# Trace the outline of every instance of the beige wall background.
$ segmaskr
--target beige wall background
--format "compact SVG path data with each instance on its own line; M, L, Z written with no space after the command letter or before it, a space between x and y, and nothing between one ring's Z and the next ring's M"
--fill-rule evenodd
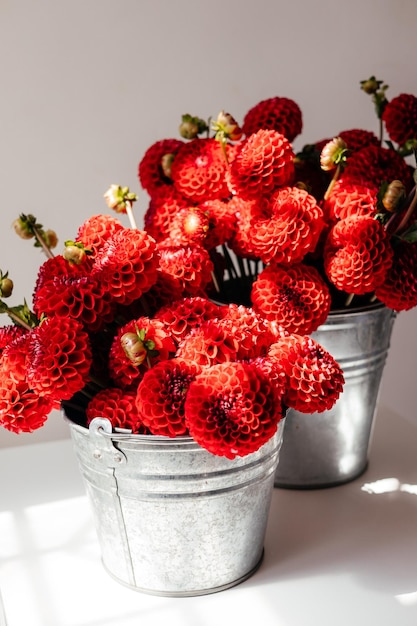
M20 212L33 213L45 227L56 229L61 242L74 237L78 227L89 215L107 211L102 195L111 183L127 185L139 194L137 218L140 225L148 199L138 186L137 165L148 146L158 139L176 136L181 114L189 112L206 118L224 108L241 120L248 109L262 99L278 95L296 99L304 114L304 130L294 147L352 128L379 130L371 102L360 89L359 82L373 74L390 85L389 98L404 92L417 94L416 43L417 3L413 0L243 0L41 0L0 0L0 124L1 128L0 149L0 268L8 270L15 283L13 304L20 304L25 297L29 303L42 253L14 235L10 225ZM400 314L396 322L380 402L417 423L415 397L417 354L417 310ZM45 427L32 435L15 435L0 429L0 446L10 446L68 437L68 429L58 412L50 417Z

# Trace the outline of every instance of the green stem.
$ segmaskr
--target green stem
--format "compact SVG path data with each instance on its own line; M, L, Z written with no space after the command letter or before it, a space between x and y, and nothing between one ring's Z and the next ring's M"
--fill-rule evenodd
M32 226L32 229L33 233L45 254L48 258L54 258L54 255L51 250L46 244L42 236L36 226Z
M324 195L323 199L326 201L330 196L333 190L334 186L337 181L339 177L341 172L341 168L340 164L338 164L332 179Z

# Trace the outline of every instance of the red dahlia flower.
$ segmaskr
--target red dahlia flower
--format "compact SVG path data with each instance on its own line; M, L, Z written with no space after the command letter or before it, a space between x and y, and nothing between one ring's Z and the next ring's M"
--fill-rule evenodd
M205 298L197 296L178 300L166 305L156 312L154 318L161 321L174 340L178 343L193 329L203 324L206 320L221 316L222 311L222 307Z
M368 216L375 217L377 210L377 199L378 189L372 185L363 185L356 183L346 182L342 177L334 185L332 192L323 205L323 209L326 220L332 222L352 216Z
M264 269L259 275L253 285L251 295L254 310L264 317L281 325L290 333L309 334L318 328L326 319L330 310L331 300L328 287L319 273L315 268L301 263L287 267L276 264L272 264Z
M220 143L214 139L196 139L184 144L178 151L172 165L172 176L176 190L185 197L197 203L207 200L222 199L227 198L230 194L226 181L227 163Z
M117 387L128 390L135 389L146 371L160 361L172 357L176 347L170 335L161 321L145 317L141 317L127 323L119 328L113 340L109 355L109 372L112 380ZM139 348L143 358L137 358Z
M157 278L158 260L155 240L145 231L127 228L117 232L107 240L96 256L92 273L92 277L97 279L112 301L122 305L126 305L140 298L142 294L149 290Z
M417 97L411 94L401 94L387 103L383 112L382 119L384 121L387 132L391 140L401 145L405 144L408 140L417 139Z
M17 434L24 432L32 432L43 426L46 421L49 414L53 409L58 407L52 399L34 393L25 382L15 382L9 377L3 376L0 370L0 425L6 429Z
M230 331L230 324L224 323L218 319L209 319L198 327L191 330L183 339L180 343L175 356L193 362L201 366L208 366L237 359L239 348L239 338L234 336Z
M210 452L231 459L251 453L257 450L272 437L282 416L281 398L277 393L277 388L268 380L267 376L252 364L246 363L231 362L215 365L203 370L190 385L185 402L185 419L190 433L194 440Z
M165 139L158 141L148 148L138 166L138 177L143 188L148 192L151 197L162 189L172 185L172 181L169 170L169 165L184 142L177 139Z
M412 187L412 172L404 159L395 150L372 145L353 153L348 159L343 174L343 178L346 182L355 183L379 187L385 182L390 182L397 179L402 181L408 190Z
M150 434L145 426L141 423L136 406L136 393L116 388L105 388L98 393L89 403L86 410L87 422L87 426L95 418L105 418L110 421L113 429L125 429L130 430L135 434Z
M76 240L81 242L85 248L92 250L95 253L102 247L105 241L111 237L114 233L124 229L123 225L118 219L108 215L95 215L86 220L78 229Z
M314 197L309 194L304 190L293 187L283 187L275 192L266 204L265 217L259 217L252 220L247 237L251 239L252 251L266 264L273 260L277 263L289 264L301 262L308 252L312 252L316 246L321 232L324 226L323 214Z
M182 287L185 296L193 296L202 295L205 289L212 281L213 264L206 249L199 245L177 246L173 241L171 246L167 240L158 245L158 251L160 256L159 265L162 271L176 279Z
M148 208L145 213L144 218L144 225L146 232L158 242L163 240L170 236L171 229L173 220L179 211L193 206L190 201L185 199L174 187L168 187L157 192L151 199Z
M185 422L184 405L189 386L202 369L193 362L175 358L159 363L146 372L137 389L136 404L138 413L142 421L152 434L173 437L184 435L188 435L188 429Z
M336 223L330 231L324 249L324 269L330 281L334 284L336 288L349 294L362 295L375 290L384 280L386 275L392 264L393 253L389 238L382 224L373 218L366 216L351 216Z
M294 154L290 143L284 136L273 130L259 130L244 141L230 166L230 185L234 192L245 199L253 199L270 194L279 187L290 185L294 178Z
M292 99L281 97L272 97L261 101L247 112L244 118L242 130L248 136L262 129L273 130L278 132L283 135L291 142L302 132L302 113L297 103Z
M0 357L1 357L3 350L11 344L17 339L28 332L27 330L20 326L12 325L7 325L9 326L0 327Z
M268 357L277 359L287 376L287 382L283 397L285 405L303 413L322 412L331 408L338 398L343 389L344 379L342 370L333 357L311 337L293 335L282 339L270 347Z
M78 321L69 317L60 318L56 316L45 320L38 326L30 332L27 345L26 366L26 378L30 388L39 395L44 395L57 401L68 400L76 393L82 389L88 381L89 373L92 361L91 348L88 335Z
M339 137L346 143L349 153L355 152L361 149L371 145L376 146L380 146L380 142L376 135L372 132L367 130L359 129L352 129L339 132L337 135Z
M387 273L384 282L376 289L375 293L376 297L388 307L396 311L409 310L417 305L417 246L404 241L397 241L394 247L394 254L392 266Z

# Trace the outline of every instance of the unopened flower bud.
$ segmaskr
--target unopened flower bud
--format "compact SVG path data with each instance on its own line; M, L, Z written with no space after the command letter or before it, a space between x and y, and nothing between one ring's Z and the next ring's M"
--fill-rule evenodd
M17 235L23 239L30 239L34 237L34 234L27 221L21 217L20 217L13 221L13 227Z
M369 95L375 94L380 88L383 82L376 79L374 75L368 79L360 82L361 88L363 91Z
M401 201L405 197L406 193L404 184L398 180L393 180L388 186L384 194L382 199L382 203L385 209L390 212L395 212L397 209Z
M48 248L52 249L56 247L58 243L58 238L56 232L50 229L48 229L48 230L44 232L44 238L45 242L48 247Z
M162 170L165 177L171 179L172 169L172 164L174 160L175 155L172 153L167 153L162 156L160 165Z
M7 273L2 279L0 275L0 297L2 297L6 298L11 296L13 289L13 281L7 277Z
M196 138L198 135L198 125L192 121L191 120L187 120L187 121L181 123L179 127L179 132L181 137L185 138L190 140Z
M123 349L126 355L133 364L137 366L141 365L145 360L147 356L147 351L146 347L144 343L136 333L128 332L123 334L120 340Z
M191 140L196 138L200 134L204 132L208 129L206 122L197 116L193 116L189 114L184 114L179 128L179 132L181 137Z
M241 139L243 132L239 125L231 114L227 113L222 110L218 115L216 121L214 121L212 127L216 134L216 138L219 139L223 138L228 139L232 141L237 141Z
M113 184L109 188L104 195L107 205L118 213L126 213L126 207L128 203L131 204L138 199L135 193L129 191L129 187L122 187L118 185Z
M85 260L86 255L86 251L84 247L81 243L77 242L69 241L65 241L65 248L62 255L67 261L74 264L79 265Z
M340 164L346 161L347 147L345 141L339 137L336 137L327 143L322 150L320 157L320 162L321 168L325 171L330 171L336 168Z

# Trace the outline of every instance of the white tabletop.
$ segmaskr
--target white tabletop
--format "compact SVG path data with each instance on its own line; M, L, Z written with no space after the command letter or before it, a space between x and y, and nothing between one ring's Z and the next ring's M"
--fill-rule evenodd
M104 570L87 500L70 440L4 449L0 451L0 583L8 626L160 626L164 621L170 626L329 626L417 626L417 426L382 408L377 418L368 471L361 477L345 486L308 491L274 489L265 546L265 558L260 568L250 579L236 587L215 594L190 598L165 598L133 591L114 581Z

